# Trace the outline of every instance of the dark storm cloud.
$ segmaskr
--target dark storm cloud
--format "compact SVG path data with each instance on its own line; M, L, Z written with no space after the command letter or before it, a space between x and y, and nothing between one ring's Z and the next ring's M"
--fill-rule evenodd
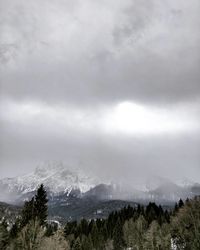
M62 160L74 166L92 170L99 175L104 174L103 178L112 176L116 179L126 179L130 176L148 175L153 172L175 178L178 176L194 178L200 174L198 148L199 150L200 74L200 20L199 16L200 4L198 0L185 1L181 0L156 1L134 0L123 1L119 0L56 0L52 1L0 0L0 137L0 158L1 176L19 174L35 167L37 162L45 160ZM126 105L120 109L118 104L128 102L137 104L136 106ZM157 127L156 123L160 124L161 130ZM115 118L120 124L115 124ZM123 176L124 172L131 173ZM172 169L175 173L171 175Z

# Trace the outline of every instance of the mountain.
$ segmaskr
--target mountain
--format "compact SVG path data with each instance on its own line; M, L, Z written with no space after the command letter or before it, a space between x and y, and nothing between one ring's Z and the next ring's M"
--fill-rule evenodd
M40 184L43 183L48 192L50 202L53 202L57 199L66 201L67 197L90 198L102 200L118 200L147 201L151 200L159 202L174 202L181 198L184 199L200 194L200 185L187 181L187 184L177 184L165 178L157 176L152 177L143 182L143 183L133 179L133 182L131 186L126 183L120 184L103 183L95 177L87 175L78 169L78 171L70 170L62 163L46 163L48 164L43 164L37 167L34 172L25 175L12 178L5 178L0 180L0 188L2 191L0 194L0 201L3 201L11 203L19 203L32 197Z
M190 193L190 188L182 187L181 187L170 181L169 182L165 182L153 190L151 190L149 191L150 197L152 200L157 201L178 201L180 198L185 199L191 196Z
M47 190L49 194L55 195L62 194L66 194L68 195L75 190L79 190L81 194L86 192L95 186L99 184L99 182L96 178L92 178L84 174L80 171L75 172L67 169L62 163L50 163L44 164L36 168L34 172L26 175L12 178L5 178L0 181L0 189L5 191L0 195L0 200L6 200L10 202L14 200L19 200L22 196L24 199L30 194L31 196L42 182Z
M35 192L40 184L43 183L47 191L48 199L49 214L51 218L55 218L60 221L64 220L79 219L83 217L88 218L101 218L107 216L111 211L122 208L125 205L129 204L134 205L137 203L146 204L150 201L154 201L160 204L173 206L180 198L184 199L192 197L200 194L200 185L189 182L186 182L190 184L184 185L177 184L165 178L157 177L150 178L144 182L137 180L130 185L126 184L117 184L103 183L96 178L87 175L80 171L69 170L66 166L61 163L51 163L41 165L35 169L35 171L26 175L13 178L5 178L0 181L0 201L4 201L12 204L23 205L24 201L32 198L35 194Z

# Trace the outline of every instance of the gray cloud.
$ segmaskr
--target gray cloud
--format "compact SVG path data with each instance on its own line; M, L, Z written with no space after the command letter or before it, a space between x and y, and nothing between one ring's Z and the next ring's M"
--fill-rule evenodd
M58 134L55 132L54 134L44 133L42 131L34 130L30 133L30 130L26 131L24 127L18 128L14 125L6 126L2 129L1 146L1 163L4 176L8 174L12 175L25 173L36 166L39 162L46 161L63 161L71 168L81 168L94 174L98 174L98 176L105 180L126 181L131 183L133 179L155 175L165 176L174 180L184 178L188 178L199 182L199 175L200 171L199 166L200 158L199 154L200 140L199 134L187 134L183 136L178 135L174 136L165 135L144 137L136 136L132 137L114 136L110 135L106 136L97 135L91 135L90 133L68 131L67 135Z
M154 112L154 108L160 108L170 121L174 119L168 114L176 110L177 118L185 124L187 119L199 126L200 86L200 52L200 20L199 16L200 4L198 0L184 1L128 0L130 1L113 0L93 1L65 0L50 1L0 0L0 94L1 102L0 121L1 149L0 160L2 172L1 176L18 174L34 167L38 161L49 160L62 160L87 169L94 169L94 173L102 173L101 168L105 169L104 174L110 176L114 173L116 179L124 173L124 168L129 173L140 175L155 172L165 175L176 168L176 178L179 174L185 176L191 173L191 179L200 174L199 164L200 160L197 152L199 148L199 130L192 128L180 134L177 130L169 136L164 133L160 135L130 135L102 133L101 129L102 125L98 117L102 117L102 112L108 112L120 103L127 101L147 107ZM66 122L63 116L55 115L61 109L68 110L66 114ZM22 110L25 104L29 105L33 102L33 106L28 106L28 111ZM69 120L76 121L76 125L69 127ZM74 118L74 113L79 117L79 110L81 118ZM8 119L7 113L11 114Z
M56 102L62 101L66 102L107 102L127 99L134 99L150 102L162 101L167 102L191 99L199 96L199 68L200 64L199 45L200 34L199 29L199 2L194 0L189 3L168 0L162 3L155 1L128 1L124 3L116 2L115 7L112 6L113 1L104 2L100 3L96 1L58 1L50 2L45 0L42 4L37 1L28 2L20 0L15 2L9 1L1 1L2 9L0 26L1 32L1 55L2 60L1 75L1 94L11 96L19 99L24 98L43 99L47 101Z

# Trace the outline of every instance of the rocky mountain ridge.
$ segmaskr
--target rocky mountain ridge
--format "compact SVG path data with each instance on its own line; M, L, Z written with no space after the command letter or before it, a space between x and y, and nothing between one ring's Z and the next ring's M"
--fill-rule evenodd
M143 185L135 187L128 185L106 183L102 183L98 178L87 175L81 171L69 170L63 163L56 164L49 163L41 165L35 169L35 171L27 175L11 178L5 178L0 180L0 188L2 191L0 194L0 201L3 201L16 204L33 197L35 191L41 183L43 183L48 193L50 203L54 203L63 204L61 203L67 204L68 200L73 197L78 198L91 198L99 200L115 200L138 201L142 202L149 201L154 201L162 203L167 202L174 202L180 199L180 198L185 199L188 197L192 197L196 195L200 195L200 184L180 185L176 184L169 180L161 177L152 178Z

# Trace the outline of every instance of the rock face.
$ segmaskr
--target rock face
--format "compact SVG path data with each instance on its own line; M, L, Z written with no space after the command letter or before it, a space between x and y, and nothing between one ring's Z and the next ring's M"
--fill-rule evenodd
M0 200L4 200L6 199L11 200L15 198L17 199L21 196L25 196L26 194L35 192L35 191L42 182L45 187L50 194L56 195L63 194L67 194L67 195L76 190L80 190L80 193L84 193L88 191L92 188L99 184L98 180L85 175L79 171L77 172L69 170L61 163L53 164L48 164L42 165L36 168L34 172L23 176L11 178L7 178L0 180L0 189L4 191L0 196Z

